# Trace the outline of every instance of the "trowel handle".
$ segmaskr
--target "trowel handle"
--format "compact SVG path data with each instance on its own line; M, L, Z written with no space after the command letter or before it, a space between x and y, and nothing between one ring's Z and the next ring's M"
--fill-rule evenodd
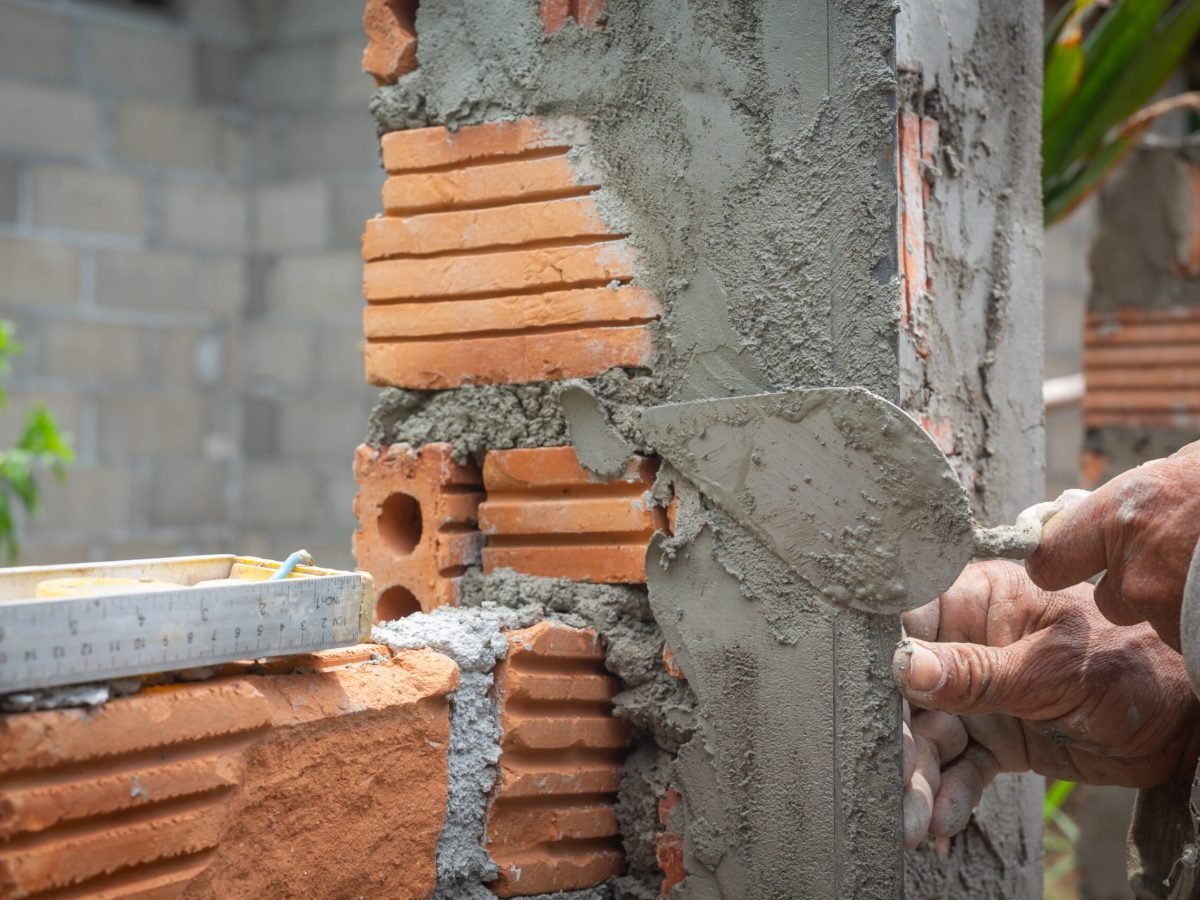
M1054 500L1040 503L1026 509L1019 514L1014 525L991 528L974 527L975 558L1024 559L1034 552L1040 543L1044 526L1054 515L1077 505L1090 496L1090 491L1079 489L1069 489Z

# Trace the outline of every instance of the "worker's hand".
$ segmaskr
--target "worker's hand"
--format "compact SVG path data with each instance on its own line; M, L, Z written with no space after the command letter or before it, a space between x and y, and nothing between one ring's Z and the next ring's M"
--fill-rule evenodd
M964 828L983 790L997 772L1034 772L1079 782L1147 787L1194 768L1200 743L1200 704L1192 693L1181 657L1159 639L1150 626L1115 627L1096 610L1089 584L1054 593L1039 590L1017 564L994 562L970 565L953 586L937 600L903 616L909 637L895 653L893 674L911 707L911 745L906 741L905 839L911 846L921 839L922 822L930 834L943 839Z
M1191 557L1200 533L1200 442L1191 444L1169 457L1144 464L1113 479L1080 504L1053 516L1046 524L1039 547L1025 563L1033 582L1050 591L1066 588L1105 572L1094 593L1096 604L1111 623L1125 626L1148 621L1170 647L1180 648L1180 608Z

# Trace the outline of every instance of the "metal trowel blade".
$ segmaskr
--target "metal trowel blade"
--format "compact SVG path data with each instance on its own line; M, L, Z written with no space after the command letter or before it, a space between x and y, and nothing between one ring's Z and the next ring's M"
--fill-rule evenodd
M644 411L641 424L648 443L707 497L780 557L821 597L832 604L882 614L895 614L932 601L952 584L973 555L972 523L968 499L944 455L919 425L895 405L862 388L823 388L664 405Z

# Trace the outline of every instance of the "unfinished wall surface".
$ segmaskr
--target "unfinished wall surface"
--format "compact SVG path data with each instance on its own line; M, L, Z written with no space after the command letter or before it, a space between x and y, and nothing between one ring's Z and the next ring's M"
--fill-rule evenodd
M575 598L645 605L662 631L682 704L657 675L638 702L614 707L637 726L620 797L640 792L655 803L617 801L630 876L613 883L620 896L652 896L661 880L653 849L672 859L671 897L896 896L907 890L899 834L899 706L887 674L898 623L830 610L735 522L707 507L687 483L664 466L653 497L672 508L673 538L660 523L645 566L646 593L631 572L617 594L588 594L588 570L487 566L487 558L524 541L547 550L535 527L569 514L550 468L537 469L524 485L503 485L508 531L493 518L487 466L505 452L531 453L569 445L598 482L611 477L635 454L654 455L639 427L638 411L655 403L811 386L861 385L904 405L948 446L983 517L1009 517L1041 492L1040 395L1040 210L1036 188L1039 10L927 10L899 20L900 48L927 79L907 75L900 101L917 138L908 188L921 202L904 208L930 252L898 251L895 44L892 6L881 3L609 3L595 21L576 9L564 21L531 3L508 0L490 4L426 3L416 11L417 67L388 78L373 100L390 178L366 242L368 375L385 390L367 431L370 445L446 443L484 467L484 574L467 576L467 605L535 603L545 615L576 615ZM935 897L965 879L992 897L1035 896L1041 880L1037 782L1009 779L990 793L982 818L946 867L927 853L910 860L907 891ZM623 613L594 624L608 643L609 665L633 695L639 676L621 667ZM623 359L600 351L629 325L653 334L653 355ZM598 314L607 297L579 296L601 288L617 294L636 288L655 302ZM435 224L457 217L475 244L445 244ZM577 528L573 560L605 549L586 526ZM588 508L597 521L619 514L598 492ZM1003 101L993 115L978 70ZM555 205L537 217L538 232L523 216L536 204ZM1002 166L984 157L982 145L1005 149ZM528 515L513 504L530 489ZM621 534L645 528L626 516ZM417 339L443 345L440 358ZM565 334L587 353L569 353ZM522 368L506 361L515 344Z
M916 286L901 334L901 406L925 418L969 491L975 516L988 525L1010 520L1021 508L1042 498L1044 487L1042 416L1042 308L1040 167L1041 5L1028 2L1005 4L903 3L897 23L901 113L922 117L920 178L925 250L924 284ZM909 855L905 890L913 896L941 896L967 888L972 897L1041 897L1041 778L1002 776L987 793L966 834L956 841L951 860L941 864L920 851Z
M377 193L378 151L361 112L372 83L361 71L361 10L357 4L296 0L188 0L161 10L92 0L0 1L0 316L14 320L28 352L13 366L11 405L0 414L0 437L8 447L31 404L44 401L74 435L78 456L66 490L47 485L44 514L29 524L24 563L233 550L278 557L306 545L321 564L348 566L353 494L349 460L371 395L360 381L357 240Z

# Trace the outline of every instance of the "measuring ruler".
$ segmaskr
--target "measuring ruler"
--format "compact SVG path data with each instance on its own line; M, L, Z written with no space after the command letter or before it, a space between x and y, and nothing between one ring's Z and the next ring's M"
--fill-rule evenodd
M368 638L371 618L372 589L369 577L361 573L339 573L211 586L85 597L0 601L0 694L207 666L241 660L293 654L356 644ZM98 565L85 570L97 574L113 574L117 569ZM238 562L264 563L240 558Z

